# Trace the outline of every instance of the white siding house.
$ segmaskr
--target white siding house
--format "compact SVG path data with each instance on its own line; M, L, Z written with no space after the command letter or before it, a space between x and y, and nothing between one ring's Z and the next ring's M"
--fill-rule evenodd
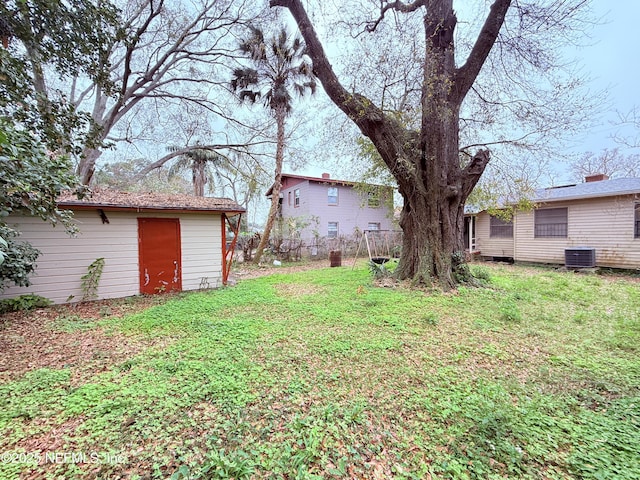
M97 291L97 299L125 297L142 293L155 293L167 290L188 290L217 287L225 283L233 253L226 245L226 220L229 216L241 214L244 210L232 201L224 199L200 198L181 195L139 194L101 191L96 193L88 200L78 201L68 196L60 199L59 208L74 210L74 220L81 231L73 238L59 225L54 227L38 218L23 216L10 217L9 222L23 233L17 240L27 241L42 252L29 287L9 287L0 293L0 298L9 298L28 293L38 294L58 303L63 303L83 300L81 277L87 273L89 265L99 258L104 258L104 265ZM160 238L155 242L156 232L151 230L150 249L146 254L148 266L141 263L145 246L143 230L148 224L155 225L175 238L174 251L165 251L166 240Z
M640 178L625 178L609 180L605 178L590 181L580 184L536 190L533 200L536 206L533 210L517 211L512 219L512 236L505 235L497 228L490 228L491 216L485 211L475 214L476 236L476 249L483 258L511 258L518 261L559 264L565 264L565 250L585 248L595 250L595 266L631 269L640 269Z

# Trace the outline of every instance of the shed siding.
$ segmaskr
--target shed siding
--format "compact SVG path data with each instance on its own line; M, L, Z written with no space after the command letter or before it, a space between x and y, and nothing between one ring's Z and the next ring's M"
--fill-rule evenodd
M182 280L183 290L192 290L200 288L214 288L222 285L221 215L188 215L180 217L182 244Z
M21 240L28 241L42 252L38 259L36 272L31 278L31 287L9 287L0 293L0 298L9 298L28 293L40 294L56 303L82 300L81 278L87 271L88 266L99 257L106 258L98 289L98 298L105 299L139 294L138 239L137 218L147 217L164 218L180 218L182 243L182 277L184 290L197 289L205 277L210 287L220 286L222 261L221 242L221 216L197 214L154 214L126 212L106 212L110 223L104 225L96 211L75 211L74 217L80 230L78 237L70 237L61 226L54 227L34 217L14 217L9 220L9 224L16 224L22 233Z
M508 257L513 258L514 254L514 238L490 238L490 216L487 212L482 212L477 215L476 222L476 250L480 251L481 256L486 257ZM515 224L514 226L514 236L515 234Z
M620 268L640 268L640 239L635 239L633 230L634 222L634 201L632 196L624 197L609 197L562 202L554 202L542 207L568 207L567 238L534 238L534 212L518 212L515 228L517 241L515 259L521 261L564 264L564 249L571 247L591 247L596 249L596 262L597 266Z

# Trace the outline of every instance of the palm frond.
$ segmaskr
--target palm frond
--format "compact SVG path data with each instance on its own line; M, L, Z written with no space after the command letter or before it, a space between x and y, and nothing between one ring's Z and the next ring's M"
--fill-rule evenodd
M248 101L252 103L262 99L265 106L271 109L284 109L287 113L291 111L293 98L292 94L303 96L308 91L315 93L316 83L311 62L306 56L306 46L300 35L291 35L286 27L282 27L266 41L263 31L255 27L251 27L250 36L240 44L240 49L250 59L254 61L254 68L239 68L235 70L231 83L232 88L237 94L241 101ZM260 55L256 55L256 49L260 50Z
M252 68L236 68L233 73L233 77L231 81L231 86L234 91L246 89L250 86L259 84L260 80L259 74L257 70Z
M257 100L261 97L261 93L259 91L247 90L243 90L239 92L238 96L241 102L248 101L251 103L256 103Z

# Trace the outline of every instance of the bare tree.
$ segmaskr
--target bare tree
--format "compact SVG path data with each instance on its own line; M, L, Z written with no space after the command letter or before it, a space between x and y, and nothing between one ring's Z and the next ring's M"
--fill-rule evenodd
M625 148L640 148L640 108L636 107L625 113L618 112L618 120L615 124L619 127L619 131L614 136L614 140L620 145Z
M495 0L487 10L483 6L484 18L472 28L473 40L456 44L455 30L457 23L452 0L380 1L375 16L363 19L360 35L378 32L387 22L392 23L387 40L393 42L393 27L404 24L403 18L421 19L422 34L417 48L411 48L411 58L387 58L388 62L419 62L422 74L418 84L408 92L418 92L418 100L406 105L417 110L413 123L381 108L381 95L367 96L353 88L347 90L336 73L301 0L271 0L269 5L288 8L298 25L307 45L315 73L330 98L371 141L396 180L404 202L400 222L404 235L402 255L397 271L400 278L422 283L438 282L444 289L454 286L466 273L459 265L463 243L462 235L464 204L491 159L489 147L509 142L533 144L551 136L556 136L562 123L574 126L574 119L567 116L565 97L575 100L570 94L571 81L562 85L554 83L550 73L558 65L544 47L546 42L551 52L560 39L567 39L578 25L576 19L587 2L583 0L524 3L507 0ZM503 131L493 137L492 125L496 124L496 112L520 120L511 127L510 139ZM494 72L502 67L502 75L481 83L481 70L486 67ZM483 111L473 107L473 101L484 109L484 116L465 117L462 113ZM461 145L461 133L465 129L465 139L473 140ZM455 56L464 56L464 61L458 65ZM550 88L545 90L539 86L541 81ZM541 73L538 77L529 76L533 72ZM368 92L372 85L362 85ZM518 61L504 61L507 57Z
M252 3L241 0L198 0L194 2L185 2L178 0L138 0L123 3L123 23L119 35L115 37L103 61L109 65L110 89L106 89L94 82L87 83L84 78L76 78L71 86L69 99L76 108L89 108L93 124L93 142L85 147L77 169L82 181L86 184L92 180L96 163L102 152L101 144L111 141L135 141L135 133L130 131L125 137L111 138L114 127L126 117L135 113L141 102L155 109L155 118L160 119L166 111L174 106L194 104L220 119L228 119L224 106L220 105L219 96L223 93L228 59L233 56L233 31L253 17ZM219 142L211 149L218 149L223 142Z
M625 155L617 148L605 149L600 153L588 152L584 153L579 159L573 162L570 167L571 171L572 179L578 182L584 181L585 176L597 174L604 174L611 178L620 177L636 177L640 176L640 154L631 154Z

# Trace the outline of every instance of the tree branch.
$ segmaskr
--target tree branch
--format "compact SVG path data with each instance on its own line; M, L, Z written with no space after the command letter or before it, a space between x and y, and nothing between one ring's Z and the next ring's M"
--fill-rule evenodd
M462 193L464 199L468 197L480 178L490 160L490 152L486 149L481 149L473 156L471 161L462 171Z
M392 9L404 13L410 13L427 4L428 0L416 0L412 3L406 4L398 0L395 1L382 6L382 1L381 4L380 15L378 19L374 21L369 21L365 28L367 32L374 32L378 26L382 21L387 11Z
M512 0L495 0L491 7L488 15L465 64L456 70L454 78L455 85L452 92L456 97L457 104L461 103L474 83L492 48L495 43Z

